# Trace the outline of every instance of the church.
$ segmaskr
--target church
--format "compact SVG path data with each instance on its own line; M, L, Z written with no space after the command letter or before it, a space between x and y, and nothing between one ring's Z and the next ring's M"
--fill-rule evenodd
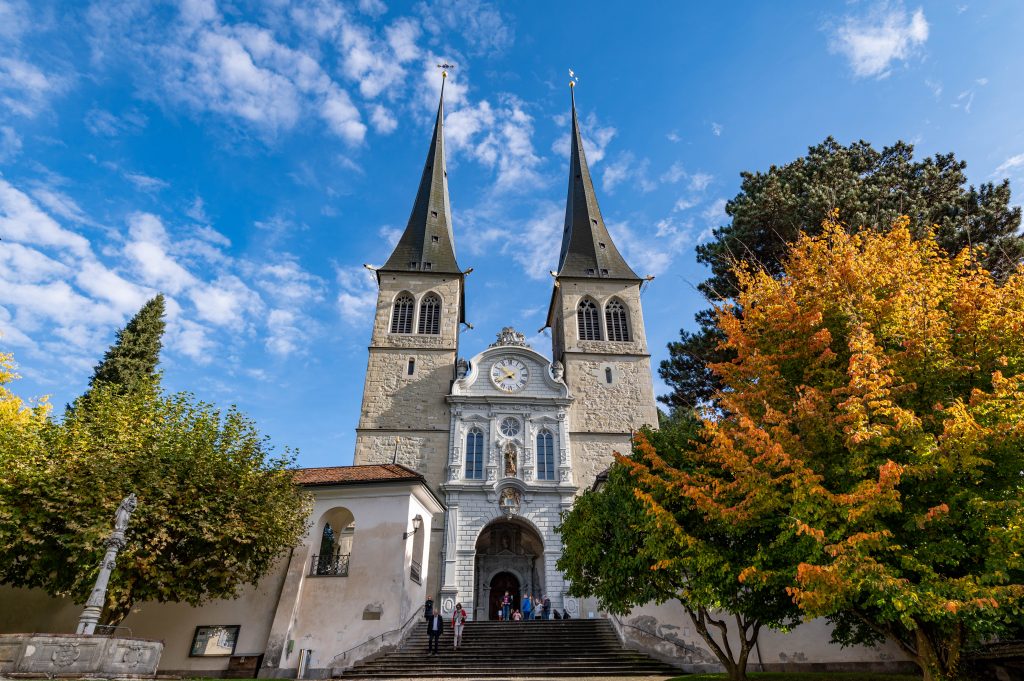
M229 671L271 678L325 678L377 653L398 646L422 621L422 605L428 594L447 616L460 601L473 621L496 620L502 594L547 596L554 609L576 618L605 617L594 602L576 600L555 564L561 554L560 517L612 462L614 451L629 452L634 431L658 421L640 293L647 281L630 267L612 240L602 217L587 161L573 96L565 222L545 323L551 335L551 360L527 344L522 333L506 327L486 349L471 358L460 357L460 331L465 322L466 274L457 261L445 164L443 87L423 172L406 228L386 263L374 269L379 287L352 466L298 469L295 480L314 497L307 536L257 584L243 589L238 598L201 605L142 603L125 620L118 633L164 641L160 673L218 677ZM893 647L841 649L828 644L828 626L817 620L788 633L764 632L750 667L889 670L903 658ZM636 609L628 618L609 617L623 643L691 671L716 665L681 608L670 603ZM0 587L0 632L73 632L81 607L32 591Z

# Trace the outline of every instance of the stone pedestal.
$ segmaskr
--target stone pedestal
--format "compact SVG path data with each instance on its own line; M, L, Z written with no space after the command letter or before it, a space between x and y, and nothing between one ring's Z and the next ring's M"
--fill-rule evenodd
M163 642L145 639L118 638L90 635L64 634L0 634L0 676L9 674L32 675L49 678L60 677L139 678L155 677L163 648Z

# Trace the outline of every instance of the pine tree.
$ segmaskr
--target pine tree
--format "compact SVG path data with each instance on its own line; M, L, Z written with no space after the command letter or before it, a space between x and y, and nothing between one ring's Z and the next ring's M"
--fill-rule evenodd
M153 377L156 373L165 325L164 319L165 303L163 294L159 294L146 303L124 328L117 332L115 343L107 350L102 361L97 365L88 386L90 394L99 384L109 384L123 387L119 392L129 392L143 380Z

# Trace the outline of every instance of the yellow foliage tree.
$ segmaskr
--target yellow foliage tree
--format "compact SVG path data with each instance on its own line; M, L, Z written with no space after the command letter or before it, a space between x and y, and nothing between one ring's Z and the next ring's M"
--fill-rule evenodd
M819 236L799 238L786 259L782 276L739 265L736 274L741 288L735 304L718 309L718 323L735 360L711 366L723 382L718 411L705 419L703 444L695 455L714 467L714 477L692 479L685 489L710 520L749 522L751 517L777 517L781 534L814 539L796 571L790 594L807 615L832 617L836 639L845 644L892 639L920 666L927 680L958 678L965 648L1018 622L1024 589L1024 511L1021 473L1024 469L1024 265L999 285L980 264L980 253L968 249L950 259L931 238L913 239L903 218L887 232L861 231L852 235L833 215ZM743 580L769 579L762 566L749 565Z

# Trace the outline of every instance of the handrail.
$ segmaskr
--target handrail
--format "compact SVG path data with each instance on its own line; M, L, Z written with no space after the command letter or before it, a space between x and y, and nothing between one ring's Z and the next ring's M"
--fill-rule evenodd
M415 619L420 617L423 606L413 611L410 617L401 627L377 634L366 640L332 657L330 662L327 668L333 668L336 660L359 648L373 641L379 637L383 640L383 637L395 632L404 630Z

